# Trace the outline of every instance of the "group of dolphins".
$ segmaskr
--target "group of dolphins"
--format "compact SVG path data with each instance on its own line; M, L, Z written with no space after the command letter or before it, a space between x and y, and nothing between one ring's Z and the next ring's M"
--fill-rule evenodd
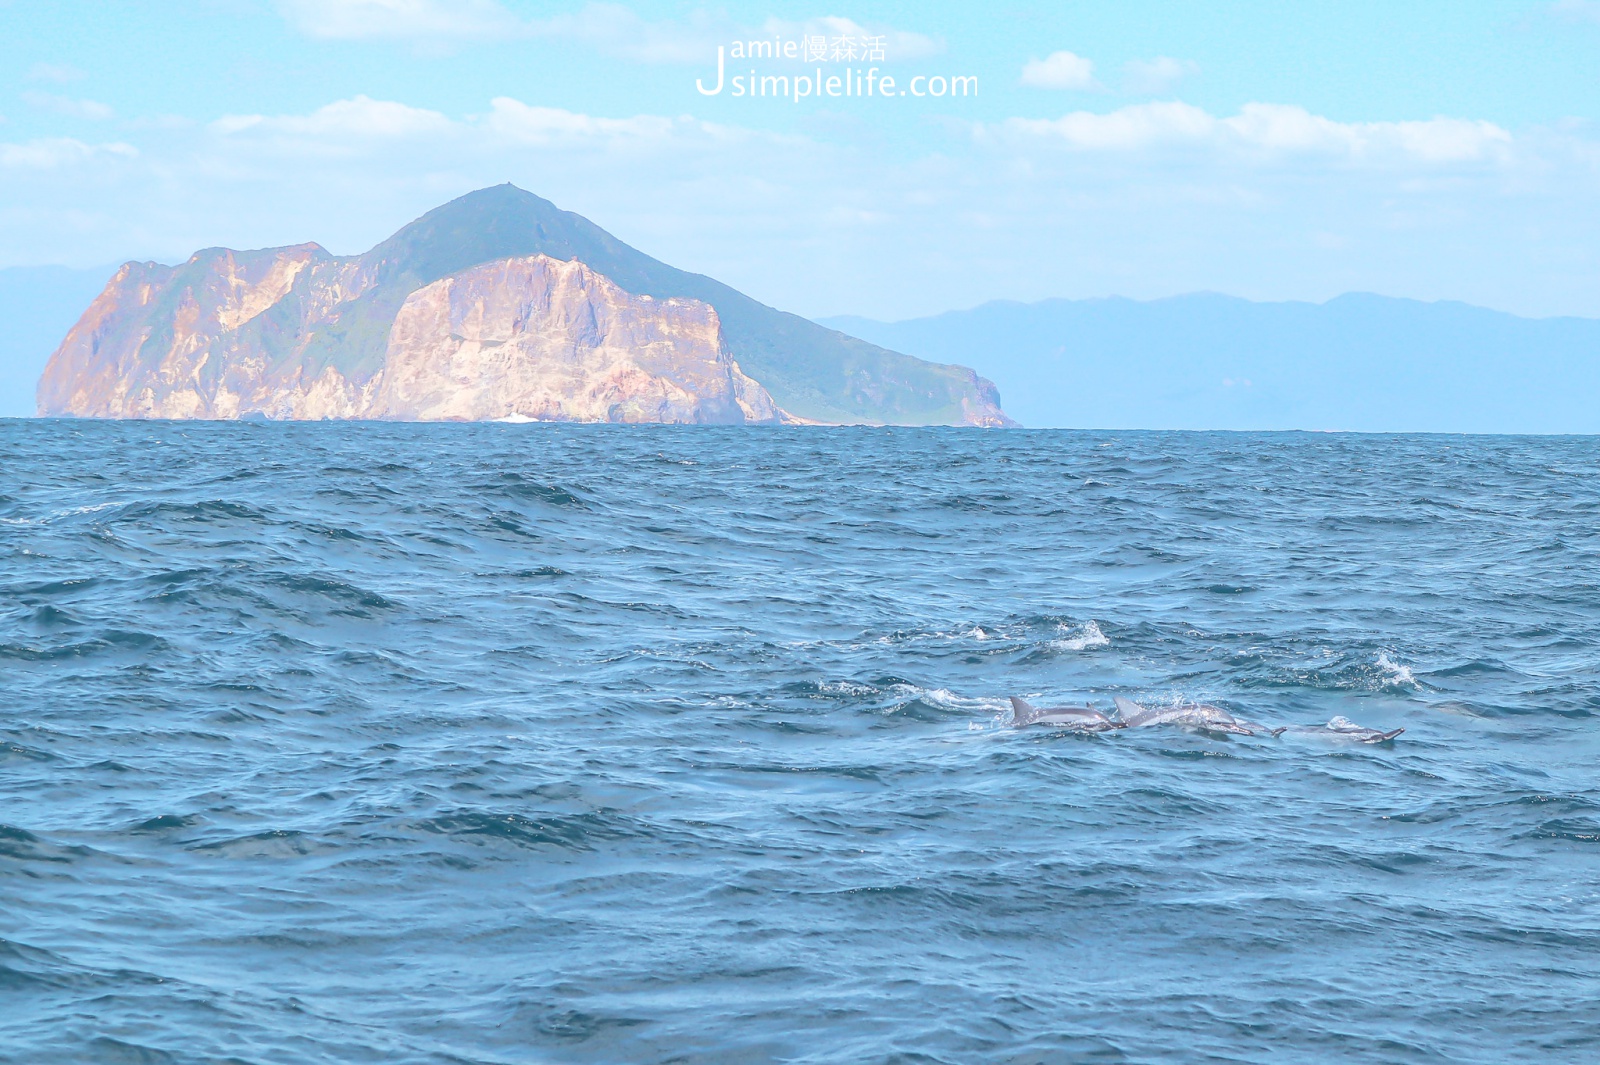
M1183 704L1156 708L1144 707L1124 697L1115 697L1115 718L1088 706L1035 707L1014 695L1010 700L1013 710L1013 727L1020 728L1032 725L1049 725L1082 732L1096 732L1163 725L1175 725L1208 732L1255 736L1264 735L1277 736L1287 731L1367 743L1380 743L1392 740L1406 730L1402 728L1387 731L1362 727L1341 716L1335 717L1323 726L1267 727L1238 717L1217 706L1202 704Z

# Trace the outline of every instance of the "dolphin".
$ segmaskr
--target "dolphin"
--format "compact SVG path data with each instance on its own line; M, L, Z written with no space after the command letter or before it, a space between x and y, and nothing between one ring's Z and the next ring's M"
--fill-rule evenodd
M1382 743L1392 740L1405 731L1404 727L1386 731L1360 726L1342 716L1334 716L1325 726L1296 726L1291 730L1294 734L1317 736L1336 739L1344 739L1364 743Z
M1135 728L1171 724L1208 731L1243 735L1280 734L1284 729L1274 729L1236 717L1220 707L1202 704L1195 704L1153 708L1147 708L1121 696L1114 699L1120 720L1125 727Z
M1013 727L1019 728L1037 724L1058 726L1080 731L1095 732L1121 728L1126 726L1087 706L1069 706L1045 708L1037 708L1013 695L1010 699L1013 710Z

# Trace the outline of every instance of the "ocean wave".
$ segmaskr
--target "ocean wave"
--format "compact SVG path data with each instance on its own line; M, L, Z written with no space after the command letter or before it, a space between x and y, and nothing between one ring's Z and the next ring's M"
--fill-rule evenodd
M1399 437L832 429L773 433L683 427L0 422L0 516L0 567L1 934L0 1058L451 1062L741 1060L1072 1060L1093 1054L1149 1062L1437 1059L1487 1065L1590 1051L1571 1025L1596 995L1596 889L1599 616L1581 562L1600 555L1600 457L1586 440L1457 438ZM1406 733L1385 746L1221 738L1165 727L1087 739L1010 725L1009 696L1104 706L1114 692L1149 705L1209 701L1271 726L1349 721Z
M1049 641L1047 645L1056 650L1074 652L1111 646L1111 641L1103 632L1096 621L1091 619L1080 626L1063 630L1072 634L1056 640Z
M588 851L603 843L638 834L638 830L623 817L601 812L532 816L520 813L471 810L458 810L416 822L411 827L419 831L437 834L473 844L507 843L522 848Z
M925 688L910 684L901 683L890 686L886 692L901 701L887 712L900 712L913 705L929 708L941 714L966 715L976 712L999 712L1009 709L1009 702L1005 696L984 696L962 695L943 688Z
M556 507L584 509L589 505L580 495L558 485L542 483L513 472L504 472L493 481L477 486L480 491L493 492L509 498L540 503Z
M1375 665L1382 671L1383 682L1386 686L1408 688L1420 688L1421 684L1408 666L1395 662L1386 651L1378 655Z

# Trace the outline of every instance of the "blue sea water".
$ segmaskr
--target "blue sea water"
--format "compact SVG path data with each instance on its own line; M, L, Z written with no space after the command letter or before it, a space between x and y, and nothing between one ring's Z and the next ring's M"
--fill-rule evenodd
M1600 1059L1600 445L1580 438L640 427L8 422L0 435L0 1061L144 1063L941 1062L1586 1062ZM1210 700L1268 724L1319 724L1336 715L1405 733L1390 744L1211 736L1163 727L1090 736L1009 726L1008 695L1057 700Z

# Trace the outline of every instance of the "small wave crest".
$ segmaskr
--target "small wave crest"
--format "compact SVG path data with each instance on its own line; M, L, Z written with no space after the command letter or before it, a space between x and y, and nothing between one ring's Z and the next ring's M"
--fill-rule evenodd
M1051 649L1073 652L1109 646L1111 641L1102 631L1094 619L1075 627L1062 626L1063 638L1051 641L1047 644Z
M1420 684L1409 667L1393 660L1387 652L1381 652L1374 663L1382 673L1382 686L1387 687L1400 687L1421 688Z
M944 688L927 689L908 684L896 686L893 690L895 694L909 697L941 710L969 713L975 710L999 712L1008 709L1009 705L1005 699L985 696L963 696Z
M927 687L903 680L897 680L881 688L881 695L885 700L876 708L876 712L886 717L929 722L939 722L980 713L998 718L1009 711L1009 704L1005 699L992 696L972 696L962 695L942 687Z

